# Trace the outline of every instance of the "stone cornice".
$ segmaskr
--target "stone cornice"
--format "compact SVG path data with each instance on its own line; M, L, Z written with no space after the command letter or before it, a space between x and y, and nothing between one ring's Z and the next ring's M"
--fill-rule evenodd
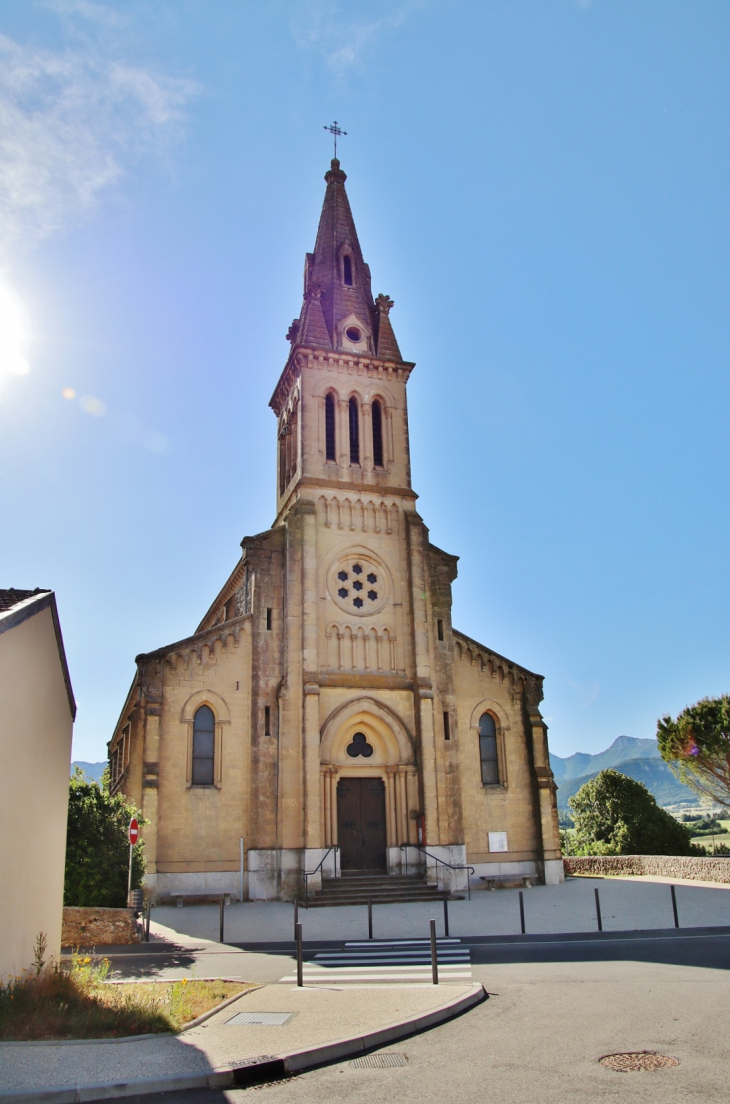
M542 684L544 680L543 676L531 671L523 666L512 661L464 634L458 630L452 629L453 636L457 638L478 651L483 653L487 657L501 662L510 668L521 673L526 679L538 684L536 688L538 689L542 698Z
M223 639L232 635L237 643L241 630L246 622L251 622L252 614L245 614L213 626L188 637L157 649L149 653L142 653L135 658L138 668L144 666L148 663L165 659L175 652L194 651L203 645L211 645L219 638Z
M305 477L296 482L286 497L276 516L273 527L278 527L289 512L296 501L301 497L300 493L302 488L311 487L315 489L328 489L342 493L375 496L382 500L386 500L391 497L396 498L405 498L414 501L420 496L411 489L398 487L380 486L374 484L357 482L348 483L340 480L330 480L313 477Z
M373 356L337 351L306 349L298 346L292 350L270 400L269 405L278 417L284 406L293 384L305 368L315 369L324 367L325 363L334 367L340 367L344 370L355 369L357 373L363 373L370 376L393 378L407 382L411 372L415 366L414 362L387 360Z

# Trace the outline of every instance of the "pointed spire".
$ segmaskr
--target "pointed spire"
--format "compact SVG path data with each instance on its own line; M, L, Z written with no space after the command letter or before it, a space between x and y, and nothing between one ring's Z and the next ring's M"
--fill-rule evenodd
M334 158L325 177L327 186L318 228L314 252L307 255L305 269L305 297L300 319L293 324L287 336L292 344L321 348L339 348L401 360L400 354L388 315L392 302L384 296L379 296L377 305L373 300L369 267L364 261L345 188L346 174L341 170L339 160Z

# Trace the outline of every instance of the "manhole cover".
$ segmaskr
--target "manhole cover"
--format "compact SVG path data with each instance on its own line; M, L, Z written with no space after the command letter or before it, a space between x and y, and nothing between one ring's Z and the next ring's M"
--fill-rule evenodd
M641 1051L612 1054L602 1057L599 1061L604 1066L619 1072L649 1071L678 1066L679 1062L676 1058L649 1051Z
M279 1026L285 1025L294 1014L283 1012L241 1012L236 1015L226 1022L226 1025L256 1025Z
M355 1059L350 1063L353 1068L382 1068L403 1067L407 1065L408 1061L406 1055L398 1052L390 1052L386 1053L377 1053L365 1056Z

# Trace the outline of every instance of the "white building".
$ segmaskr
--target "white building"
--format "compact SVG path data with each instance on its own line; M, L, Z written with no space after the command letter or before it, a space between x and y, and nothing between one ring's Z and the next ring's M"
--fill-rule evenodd
M0 590L0 808L2 839L0 854L0 981L32 966L34 945L39 932L47 935L47 958L60 955L67 818L72 731L76 710L53 591Z

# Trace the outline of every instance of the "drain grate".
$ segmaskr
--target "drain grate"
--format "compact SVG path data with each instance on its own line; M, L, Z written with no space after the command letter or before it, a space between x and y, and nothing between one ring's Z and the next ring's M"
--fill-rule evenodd
M226 1025L254 1025L283 1026L291 1019L294 1013L278 1012L241 1012L226 1021Z
M350 1064L353 1068L383 1068L402 1067L407 1066L408 1060L405 1054L397 1052L388 1052L384 1053L376 1053L364 1056L353 1060Z
M678 1066L679 1062L676 1058L651 1051L641 1051L613 1054L602 1057L599 1061L603 1066L619 1072L638 1072L649 1071Z

